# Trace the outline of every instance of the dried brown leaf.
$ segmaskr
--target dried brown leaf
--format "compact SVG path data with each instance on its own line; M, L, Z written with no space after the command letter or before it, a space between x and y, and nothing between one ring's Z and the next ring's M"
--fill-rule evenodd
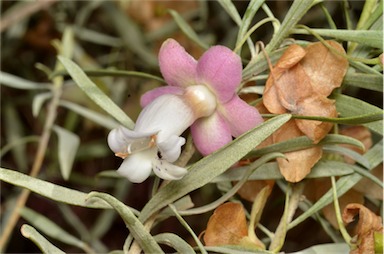
M366 196L374 199L383 200L383 188L382 188L375 183L371 182L373 181L367 178L368 177L363 177L353 188L358 191L362 193ZM380 164L369 172L378 178L383 182L383 164ZM369 186L369 188L366 187Z
M348 126L350 127L343 128L340 132L340 134L348 136L356 139L362 142L366 152L372 145L372 137L371 133L367 127L361 126ZM355 146L349 145L341 145L358 153L362 154L365 152ZM348 163L353 164L356 162L350 158L346 156L345 155L344 160Z
M250 180L252 181L247 181L238 191L237 193L244 199L248 201L253 202L259 193L264 187L269 186L269 191L268 195L269 195L274 185L275 181L273 180Z
M327 97L331 94L334 89L341 86L342 81L347 71L348 67L348 60L342 55L345 55L345 51L341 44L335 41L329 41L325 41L328 45L332 47L336 52L333 52L325 46L320 42L315 43L311 44L305 48L306 54L304 58L300 62L308 76L311 78L313 86L315 92L324 96ZM339 52L339 54L335 53Z
M204 239L206 246L231 245L239 245L244 237L248 237L248 231L245 213L242 205L238 203L228 202L218 207L210 218L208 222L206 231L204 235Z
M328 99L324 97L317 96L313 96L308 98L304 99L304 101L300 102L295 113L299 115L315 116L332 117L337 117L337 112L336 107L333 100ZM312 120L295 119L297 125L300 130L315 143L317 143L323 139L325 135L327 135L332 128L334 124L328 122L324 122Z
M311 148L305 149L297 151L285 153L286 159L278 158L277 160L280 170L285 179L290 182L298 182L305 178L306 175L310 172L312 168L318 161L322 155L322 151L321 147L313 147ZM295 120L291 120L278 129L273 135L274 143L280 142L297 137L304 135L297 126Z
M346 206L343 212L342 216L344 223L350 224L358 214L359 220L357 226L356 234L357 238L357 248L350 253L359 254L366 254L375 253L374 236L374 232L383 232L382 218L378 216L364 206L360 204L354 204L354 203Z

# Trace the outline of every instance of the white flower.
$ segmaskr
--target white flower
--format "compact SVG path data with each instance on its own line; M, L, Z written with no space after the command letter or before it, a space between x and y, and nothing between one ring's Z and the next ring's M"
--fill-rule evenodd
M174 180L182 178L187 172L187 169L171 164L179 158L181 151L181 146L185 144L185 139L180 136L194 121L208 110L213 110L208 107L196 111L191 105L196 104L194 96L187 95L192 98L187 99L182 95L167 94L158 97L145 107L138 117L136 124L133 130L121 127L112 130L108 136L108 144L112 151L118 156L124 159L117 172L135 183L141 183L150 176L152 169L158 177L168 180ZM214 103L212 100L207 104Z

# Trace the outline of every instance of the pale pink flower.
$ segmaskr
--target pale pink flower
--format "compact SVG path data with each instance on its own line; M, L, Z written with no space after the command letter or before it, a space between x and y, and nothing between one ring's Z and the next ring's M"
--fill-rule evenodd
M141 99L141 103L144 108L155 99L167 94L182 96L192 109L197 120L192 123L191 130L194 142L197 148L203 155L207 155L215 151L231 141L232 137L236 137L251 129L263 121L257 109L249 105L237 96L236 90L240 84L242 76L242 66L240 57L228 48L223 46L214 46L207 50L197 61L190 55L185 50L178 42L172 39L168 39L163 44L159 53L159 63L161 72L168 86L160 87L152 90L144 94Z

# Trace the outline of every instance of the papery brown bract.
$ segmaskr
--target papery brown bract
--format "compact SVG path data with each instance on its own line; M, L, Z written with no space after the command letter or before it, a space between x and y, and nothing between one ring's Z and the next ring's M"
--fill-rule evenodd
M204 241L206 246L231 245L239 245L243 238L247 237L248 233L247 223L243 206L239 203L228 202L228 203L223 204L216 208L213 214L210 218L208 222L206 230L204 236Z
M279 165L280 171L286 180L290 182L298 182L302 180L310 171L313 166L318 162L322 155L322 151L321 147L313 147L297 151L289 152L285 153L286 158L278 158L277 161ZM278 143L287 140L302 136L304 135L297 126L294 120L291 120L285 124L274 133L273 136L274 143Z
M348 67L348 61L342 56L346 53L339 43L332 41L325 41L333 50L329 49L320 42L311 44L304 49L298 45L290 45L273 68L266 84L263 96L263 103L270 113L279 114L288 112L296 115L328 117L334 118L338 115L334 101L327 98L333 90L335 88L340 86ZM322 156L322 151L320 147L314 147L298 151L286 153L287 159L283 159L279 158L278 161L281 172L287 181L297 182L303 179L310 171L315 164ZM305 135L309 138L316 144L322 140L329 132L332 128L333 124L328 122L323 122L316 120L295 119L286 124L278 131L274 135L274 143Z
M344 210L342 216L344 223L348 224L354 221L355 217L358 215L359 219L356 230L356 234L357 240L356 242L357 248L349 252L352 254L371 254L375 253L375 248L374 233L378 232L382 233L383 231L382 218L378 216L364 206L360 204L353 204L348 204Z

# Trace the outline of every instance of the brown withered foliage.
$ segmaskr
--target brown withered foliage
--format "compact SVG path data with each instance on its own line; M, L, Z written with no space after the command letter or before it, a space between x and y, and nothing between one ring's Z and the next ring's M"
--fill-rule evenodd
M248 228L244 208L242 204L232 202L228 202L223 204L216 208L213 214L210 218L208 222L206 230L203 238L206 246L234 245L237 245L251 248L260 249L265 249L264 245L257 239L252 240L248 235Z
M298 45L291 45L285 52L273 68L267 81L263 96L263 102L268 111L275 114L290 113L297 115L308 116L337 117L337 113L335 104L333 100L327 98L335 88L340 86L348 67L348 62L344 56L345 52L342 46L338 43L334 41L325 41L333 50L329 49L320 42L312 44L304 48ZM287 153L287 160L279 159L278 161L281 172L287 181L294 182L299 182L309 173L311 169L322 156L321 148L316 147L294 152ZM273 135L273 142L278 142L305 135L309 138L316 144L331 130L333 124L314 120L294 119L288 123Z
M357 248L349 252L352 254L374 254L375 252L374 232L382 233L383 231L382 218L378 216L364 206L359 204L349 204L344 210L342 216L344 223L348 224L354 221L355 217L358 215L359 219L356 230L356 242Z

